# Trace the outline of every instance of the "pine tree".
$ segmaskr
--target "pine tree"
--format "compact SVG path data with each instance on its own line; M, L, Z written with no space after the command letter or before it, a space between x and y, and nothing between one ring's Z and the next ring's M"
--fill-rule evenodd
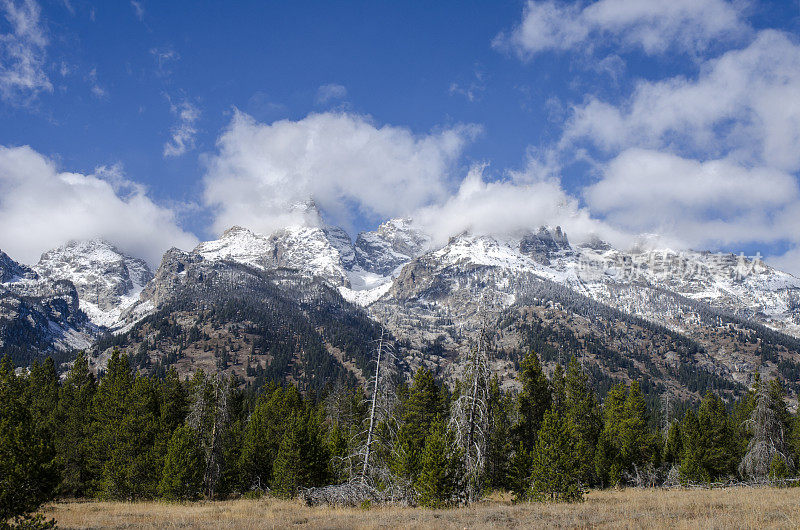
M183 425L188 414L189 409L188 396L187 390L181 381L175 367L171 367L163 378L159 381L158 390L160 395L159 399L161 404L160 417L160 428L166 435L168 441L174 430Z
M595 463L596 473L602 486L606 486L618 484L622 478L623 466L620 456L621 436L620 432L625 413L625 403L627 391L623 384L618 384L610 389L606 395L603 404L603 428L598 439L595 455Z
M680 422L674 420L670 425L668 430L664 447L663 461L670 465L676 465L680 464L683 452L682 435Z
M158 489L159 495L170 500L192 500L197 498L202 494L204 463L204 456L199 446L197 435L189 426L183 425L174 430L168 444L161 478Z
M494 489L504 489L509 487L508 477L510 469L510 461L513 448L512 443L510 419L511 400L502 392L498 377L495 375L490 382L488 396L489 431L487 440L485 473L487 487Z
M515 500L518 502L526 499L530 491L530 479L532 466L533 450L528 452L520 441L513 453L509 466L510 467L508 480L510 489L515 495Z
M272 484L275 492L280 495L287 497L295 496L300 489L324 484L327 480L328 463L329 457L321 430L321 426L318 417L311 410L301 413L293 412L286 423L285 430L274 464L274 468Z
M536 441L537 432L545 414L550 408L552 401L550 387L546 377L542 370L538 357L535 353L530 353L520 362L519 378L522 388L517 397L517 403L518 421L514 428L515 439L528 451L532 449Z
M796 468L800 467L800 414L796 414L791 421L787 444L787 448L790 452L791 456Z
M36 425L30 408L30 404L25 395L28 381L15 375L10 357L5 356L0 364L0 525L13 518L21 524L29 520L29 514L34 511L43 503L52 498L59 480L55 456L55 449L47 431Z
M704 467L701 459L702 455L700 452L702 437L700 423L695 412L689 409L684 417L681 427L683 452L680 464L680 473L682 481L704 482L710 482L711 478L707 471Z
M657 454L656 435L648 430L647 409L638 384L635 380L628 389L622 384L616 385L607 394L603 406L604 425L599 437L595 457L595 466L598 477L602 484L613 485L621 483L627 474L636 474L650 463Z
M112 450L120 444L124 443L124 435L120 427L128 405L128 396L133 385L134 378L126 356L115 350L108 361L106 371L101 378L93 400L90 431L91 436L88 466L88 471L91 478L90 491L94 494L102 496L114 496L106 489L105 474L115 471L108 468Z
M163 455L158 446L160 412L157 393L151 378L138 375L124 398L124 410L118 424L114 426L116 436L115 445L111 447L103 471L101 495L106 498L123 499L151 498L155 496L163 464Z
M785 390L781 382L776 379L769 381L769 390L773 409L776 417L784 434L784 440L782 446L782 452L787 459L787 464L790 469L794 469L794 461L791 457L791 449L788 445L790 441L791 432L793 424L793 419L792 415L789 411L785 400L786 396Z
M91 427L93 401L97 386L93 375L89 370L88 361L84 353L80 352L74 362L72 368L61 387L57 415L61 433L57 441L58 458L62 469L62 479L59 491L63 494L79 497L88 495L91 481L89 465L91 450Z
M709 392L705 397L699 409L698 418L701 433L702 465L713 479L734 476L737 464L734 444L733 431L731 427L724 402L717 396Z
M55 421L55 415L58 409L59 393L58 377L53 359L49 356L42 364L36 359L32 365L27 380L27 399L34 422L39 428L48 430L50 436L56 436Z
M350 446L344 431L339 424L334 423L328 428L325 440L325 444L330 455L329 466L329 475L335 483L341 483L346 481L351 477L355 476L351 469L342 464L351 459L348 458Z
M411 387L406 398L401 400L400 407L400 413L401 423L393 451L391 467L396 476L405 482L405 489L414 484L420 469L420 456L424 446L424 442L432 424L439 418L444 417L446 409L445 399L441 389L434 379L432 374L428 369L420 368L416 373Z
M537 438L537 442L533 451L531 464L530 491L529 495L532 499L539 500L570 502L583 500L583 487L581 483L575 452L576 441L566 423L555 411L549 411L545 416Z
M633 381L630 386L625 404L625 415L622 434L622 456L629 465L642 466L649 462L656 454L655 436L648 426L648 410L637 381Z
M421 367L415 374L412 385L409 391L408 398L402 405L402 422L412 431L415 437L424 439L425 435L434 421L446 414L446 399L440 386L435 380L431 371Z
M415 481L415 488L418 493L419 503L427 507L442 507L450 505L457 501L457 495L461 488L464 473L461 450L456 446L452 432L446 428L443 422L435 421L425 440L424 446L420 459L420 471Z
M756 392L760 385L760 376L756 372L754 385L744 394L737 400L731 413L731 421L735 434L737 458L741 459L745 455L752 432L749 428L749 419L756 405Z
M583 484L587 485L595 482L595 469L594 464L595 450L600 432L602 428L602 421L599 403L589 384L587 375L580 368L577 362L573 356L568 366L564 387L565 400L564 409L564 419L575 441L575 457L577 461L578 473Z
M562 418L565 412L567 398L566 391L566 381L564 368L559 364L557 364L549 380L552 398L551 409L556 411Z
M768 477L774 461L775 468L782 466L789 468L793 463L788 459L785 441L786 417L785 408L781 389L760 381L756 390L755 405L749 417L745 423L745 427L752 435L747 446L747 451L739 466L739 472L744 476L762 480Z
M246 420L241 414L232 414L230 424L226 431L222 441L222 460L224 464L221 470L220 478L217 488L218 496L225 497L234 492L240 491L241 479L238 465L242 452L242 441Z
M259 398L242 432L241 452L238 463L241 485L245 491L252 489L263 490L271 483L273 475L273 465L285 432L288 418L303 411L302 397L294 386L284 388L271 387L266 389Z

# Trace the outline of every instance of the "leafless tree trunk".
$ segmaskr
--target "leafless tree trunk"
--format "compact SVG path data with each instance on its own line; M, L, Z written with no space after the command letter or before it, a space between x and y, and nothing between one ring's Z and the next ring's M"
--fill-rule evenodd
M386 465L382 465L376 457L381 448L388 450L393 441L385 438L393 433L390 423L396 400L392 379L395 369L395 359L393 346L386 331L383 327L375 348L375 368L373 374L367 381L365 391L369 408L369 413L366 428L355 435L351 441L351 447L356 447L347 458L359 470L356 475L351 475L351 482L357 482L363 487L370 487L377 482L387 483L391 475Z
M216 487L220 477L223 464L223 440L229 417L228 401L229 383L225 377L217 375L211 382L205 380L194 389L190 411L187 422L199 435L205 458L205 465L203 480L206 496L210 498L214 498Z
M456 442L463 452L465 474L464 491L466 501L470 503L476 501L481 492L486 450L486 437L488 433L489 416L488 411L488 390L491 371L489 364L488 323L484 313L482 328L476 346L470 350L464 369L464 392L454 401L451 417L451 427L456 435Z
M787 467L791 466L791 461L786 455L783 425L776 414L769 386L766 381L760 381L757 391L756 406L748 419L744 424L752 433L752 438L748 444L747 451L739 466L739 472L744 476L748 476L757 480L764 480L768 478L772 461L777 457L783 460Z
M671 399L669 391L665 391L661 397L661 409L662 413L661 424L662 437L666 439L669 429L671 425L670 419L671 409Z
M378 390L378 386L380 378L381 358L383 349L384 335L384 329L382 326L377 352L376 365L374 379L374 387L371 402L369 422L363 467L361 479L362 485L365 484L368 475L371 447L374 428L375 415L377 404Z

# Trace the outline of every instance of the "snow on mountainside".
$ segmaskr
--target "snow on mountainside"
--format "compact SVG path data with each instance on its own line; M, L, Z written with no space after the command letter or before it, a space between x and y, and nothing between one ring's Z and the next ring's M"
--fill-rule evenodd
M664 250L622 252L596 240L591 245L573 246L559 227L545 227L512 237L461 235L454 237L441 248L431 249L431 239L415 227L409 219L395 219L386 222L373 232L360 233L354 244L346 232L334 227L289 226L265 236L240 227L232 227L217 240L204 242L188 254L195 259L212 261L228 260L264 270L287 268L324 279L352 303L367 307L382 298L393 299L400 288L395 281L405 266L419 259L442 276L464 267L489 267L507 282L516 275L530 275L552 281L626 313L638 315L655 322L666 322L673 330L684 330L682 304L664 304L657 292L666 292L700 302L793 335L800 336L800 279L738 256L700 252L677 253ZM76 276L63 275L74 280L91 317L95 282L76 281ZM125 316L128 323L153 310L155 300L143 301ZM517 294L503 285L494 285L506 304L513 303Z
M124 311L135 303L144 287L154 276L144 261L128 256L107 242L99 239L83 241L72 241L61 247L44 253L34 268L41 277L53 280L68 280L76 287L80 301L80 307L95 325L114 328Z
M673 293L698 301L740 317L758 322L781 332L800 337L800 279L772 268L759 259L751 259L736 255L705 252L660 250L630 253L623 253L615 250L595 251L591 249L581 249L579 261L576 265L582 282L591 297L629 312L634 310L629 303L636 298L632 286L645 286ZM653 307L648 317L653 320L665 318L663 312ZM627 298L619 296L621 286L626 286L631 293Z
M200 244L192 253L208 260L230 260L265 270L282 267L294 269L310 275L321 277L337 288L348 301L361 305L367 305L383 295L391 285L392 274L422 251L429 239L411 228L402 220L395 220L384 224L375 232L360 234L354 246L347 232L335 227L286 227L269 235L260 235L240 227L234 227L226 231L220 239Z
M342 234L334 231L332 239L338 244L332 244L325 230L314 227L297 227L285 227L269 235L260 235L240 227L233 227L224 232L220 239L200 244L192 253L210 261L227 260L245 264L259 269L290 268L312 275L322 277L335 286L349 286L349 280L345 264L350 256L340 251Z
M247 288L245 278L256 270L318 284L318 278L339 291L345 300L365 308L372 318L384 322L396 338L406 341L421 355L435 343L454 353L466 347L480 321L478 315L487 302L498 308L498 317L517 308L536 307L544 300L577 300L585 306L595 303L656 324L696 341L705 351L695 361L723 377L743 382L756 366L753 348L761 348L759 341L732 344L731 334L751 337L751 321L800 338L800 280L757 261L729 254L659 250L620 251L598 240L574 246L559 227L543 227L510 236L459 234L439 248L408 219L393 219L351 241L347 232L335 227L288 226L267 235L239 227L229 228L218 240L203 242L190 252L174 249L167 252L154 276L143 261L131 258L102 240L74 242L44 254L35 268L24 267L0 252L1 331L8 337L36 337L39 350L85 347L99 335L98 325L120 334L163 307L183 288L216 278L231 289ZM566 312L559 317L563 325L593 317ZM609 315L604 313L592 332L601 335ZM773 356L770 345L759 355ZM424 362L450 362L443 357ZM781 360L795 354L783 352Z
M0 250L0 353L9 354L19 363L28 363L41 352L62 352L77 348L85 348L91 345L95 331L79 308L78 294L73 284L67 281L54 281L47 278L40 278L35 271L24 265L17 263Z
M418 229L412 226L410 219L392 219L380 225L375 232L362 232L357 238L355 244L355 251L359 265L365 270L384 276L390 275L411 260L429 250L431 245L431 238Z
M616 349L628 361L644 354L637 369L646 374L654 364L667 362L663 370L670 370L677 353L650 349L640 341L653 340L654 334L666 337L655 328L624 329L604 334L625 315L669 330L698 345L687 370L698 368L729 381L747 384L755 370L769 376L790 374L800 360L798 341L769 332L759 324L795 337L800 336L800 280L757 261L732 255L701 252L642 251L620 252L596 240L589 246L572 246L559 228L542 228L537 231L505 237L465 234L451 238L444 247L428 252L406 264L386 294L367 308L373 317L382 321L395 336L408 340L415 353L405 361L412 365L423 362L433 366L448 365L452 356L425 352L462 352L476 336L487 315L491 321L512 322L501 330L500 342L513 349L522 338L509 315L540 314L540 329L555 329L556 336L595 334L579 341L572 347L602 342L605 348ZM621 361L612 358L603 370L614 371ZM546 348L567 346L559 341ZM448 370L459 370L457 363ZM656 371L648 377L660 377Z
M800 337L800 279L772 268L761 261L733 255L704 252L679 252L659 250L623 252L595 242L592 246L571 246L561 228L541 228L520 237L477 236L466 234L452 238L447 245L424 255L421 259L444 276L473 267L488 267L496 273L502 271L501 278L526 273L555 282L612 307L657 322L662 322L666 316L675 317L674 329L681 331L680 314L664 315L670 308L645 303L642 295L652 291L661 291L698 301L740 317L760 322L776 330ZM499 292L507 294L506 303L513 303L515 294L501 285L493 285Z

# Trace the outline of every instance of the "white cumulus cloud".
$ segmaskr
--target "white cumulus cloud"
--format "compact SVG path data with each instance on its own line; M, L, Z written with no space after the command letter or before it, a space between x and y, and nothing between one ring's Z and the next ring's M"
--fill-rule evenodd
M630 47L638 47L648 54L660 54L672 49L695 53L703 50L716 41L729 39L746 33L748 29L735 5L725 0L671 0L667 1L633 0L599 0L595 2L557 2L553 0L529 0L525 5L521 22L510 33L501 33L494 41L495 47L511 49L524 58L549 50L568 50L580 47L586 49L597 43L617 42Z
M609 223L633 233L650 232L674 237L695 248L757 242L774 242L789 239L800 239L797 229L785 216L800 209L800 187L793 176L778 169L762 167L747 168L725 159L710 160L704 162L654 150L632 148L622 152L606 166L602 179L584 190L585 199L593 213L602 214Z
M413 215L414 222L431 235L436 243L444 244L449 237L466 231L478 235L516 235L545 226L560 226L566 231L572 242L579 243L598 237L615 244L624 246L633 241L631 237L592 217L588 209L580 207L578 200L566 193L557 178L540 178L538 168L532 168L528 171L510 174L510 178L498 181L487 181L483 176L484 166L473 166L454 194L442 202L422 208Z
M565 134L565 141L585 139L610 152L632 145L675 148L729 156L748 163L769 165L789 171L800 169L800 83L800 47L783 33L768 30L760 33L746 48L729 51L719 58L704 63L700 73L695 80L681 76L657 82L641 81L632 95L621 103L613 104L593 98L576 107Z
M655 232L674 243L697 248L728 248L763 244L793 249L800 247L800 104L800 46L790 35L774 30L758 31L748 44L699 63L695 76L677 76L657 81L639 80L631 95L610 101L591 96L572 108L559 147L562 158L591 156L599 179L584 189L582 195L591 211L619 229L632 232ZM794 271L800 270L800 263L789 265L799 254L792 249L774 262Z
M771 265L779 269L790 273L800 278L800 246L796 246L781 255L769 257L766 261Z
M14 259L30 264L37 262L43 252L61 245L68 241L100 237L109 241L132 255L145 259L152 265L157 265L164 251L173 246L188 249L196 245L197 239L177 226L174 212L153 202L147 195L143 187L126 180L117 168L100 168L90 175L59 171L54 162L27 146L19 147L0 147L0 227L0 248Z
M230 124L217 141L217 153L208 157L203 200L214 212L213 230L220 232L233 225L242 225L266 234L288 223L314 223L292 206L313 199L333 223L349 227L357 214L377 219L403 215L445 197L453 176L453 170L465 145L480 131L476 125L463 125L419 135L405 128L387 125L378 126L365 116L349 113L313 113L298 121L282 120L268 124L260 123L237 110Z

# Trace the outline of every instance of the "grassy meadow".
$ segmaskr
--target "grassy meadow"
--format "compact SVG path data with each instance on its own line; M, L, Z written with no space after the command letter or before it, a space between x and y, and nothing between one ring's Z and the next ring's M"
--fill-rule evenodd
M581 504L512 504L505 496L495 496L471 507L439 510L395 507L355 508L308 507L298 500L283 500L271 498L178 504L159 502L138 502L134 503L85 501L61 502L48 505L44 511L46 516L55 518L61 528L234 528L249 529L298 527L321 528L545 528L800 528L800 488L727 488L707 490L634 489L591 491Z

